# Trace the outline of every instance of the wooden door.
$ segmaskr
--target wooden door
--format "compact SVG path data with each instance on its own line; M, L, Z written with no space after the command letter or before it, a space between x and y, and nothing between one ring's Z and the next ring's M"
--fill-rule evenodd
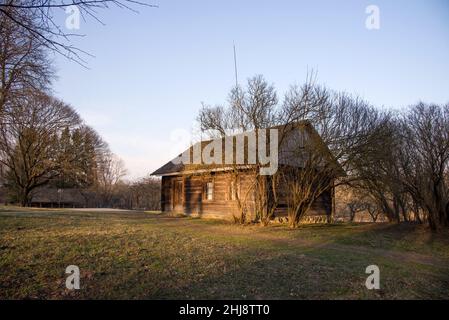
M183 184L182 180L176 180L174 181L174 185L173 192L174 190L173 199L173 206L174 211L181 211L184 209L182 208L183 202Z

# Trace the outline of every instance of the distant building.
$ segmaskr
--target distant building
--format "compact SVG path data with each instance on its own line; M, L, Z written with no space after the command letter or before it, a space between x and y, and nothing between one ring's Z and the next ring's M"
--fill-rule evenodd
M1 184L0 186L0 205L8 203L7 202L6 190Z
M52 187L40 187L35 190L32 197L31 202L31 206L35 207L58 208L78 208L86 206L86 201L79 189L72 188L68 188L60 189Z

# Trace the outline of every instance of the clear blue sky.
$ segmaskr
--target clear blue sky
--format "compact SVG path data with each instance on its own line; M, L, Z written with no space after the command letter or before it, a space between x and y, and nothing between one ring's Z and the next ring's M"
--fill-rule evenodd
M224 103L234 82L233 40L237 46L239 83L256 74L263 74L267 80L273 83L281 96L290 84L303 82L309 68L318 72L318 81L335 90L342 90L357 94L379 107L401 108L421 100L428 102L449 103L449 0L405 0L385 1L381 0L255 1L230 0L224 1L182 1L154 0L159 8L139 8L139 14L116 8L99 13L105 26L92 20L82 21L80 32L87 36L76 41L77 46L96 56L88 61L89 71L62 58L56 58L56 64L59 78L55 84L55 94L74 106L85 120L98 131L110 145L112 150L126 162L130 178L144 176L169 160L176 152L180 152L185 139L176 138L190 132L202 101L212 104ZM365 8L372 3L380 8L380 30L365 29Z

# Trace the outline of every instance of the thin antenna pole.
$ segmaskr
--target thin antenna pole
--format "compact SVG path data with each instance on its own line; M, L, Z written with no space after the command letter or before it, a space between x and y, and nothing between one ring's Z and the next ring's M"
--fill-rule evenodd
M234 61L235 73L235 77L236 87L238 87L237 65L236 51L235 47L235 43L233 43L234 57Z

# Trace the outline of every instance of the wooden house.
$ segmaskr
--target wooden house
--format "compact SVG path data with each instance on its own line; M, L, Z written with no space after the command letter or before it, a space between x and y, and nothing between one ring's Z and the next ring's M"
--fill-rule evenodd
M237 165L234 156L232 164L219 163L209 164L202 163L192 164L179 161L179 156L156 170L151 175L161 176L161 208L163 212L193 216L226 219L231 219L240 212L239 201L244 200L250 217L255 216L255 204L254 175L258 174L253 170L254 165L246 163ZM329 150L317 132L308 121L300 121L287 131L285 126L273 127L284 130L283 138L278 140L278 166L292 166L301 167L301 149L307 139L323 145L328 161L334 161L341 172L341 168L333 158ZM334 208L334 190L332 189L322 194L313 204L303 222L325 222L332 215ZM275 212L275 217L282 217L287 215L287 200L285 186L280 185L277 192L279 200ZM191 158L195 150L210 152L207 147L211 140L196 143L183 153ZM244 133L243 139L245 152L251 151ZM239 135L229 137L235 142ZM226 153L223 146L222 155ZM266 141L269 145L271 138ZM246 162L249 155L245 155ZM233 149L234 153L236 149L234 145ZM266 176L259 176L260 179Z

